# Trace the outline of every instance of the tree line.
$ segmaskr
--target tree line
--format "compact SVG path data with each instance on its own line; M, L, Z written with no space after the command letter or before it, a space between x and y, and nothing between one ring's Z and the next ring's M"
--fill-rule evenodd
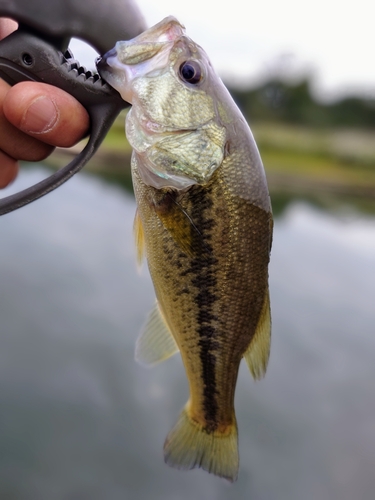
M272 79L262 85L252 89L242 90L231 88L229 89L235 101L249 121L275 121L319 127L350 127L375 128L375 100L358 97L347 97L332 103L320 103L312 96L310 83L307 78L293 85L277 79Z

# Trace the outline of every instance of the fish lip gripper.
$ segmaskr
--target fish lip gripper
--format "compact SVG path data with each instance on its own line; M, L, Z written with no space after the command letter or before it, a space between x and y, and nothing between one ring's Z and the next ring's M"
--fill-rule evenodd
M9 17L18 22L19 28L0 42L0 77L11 85L24 81L35 81L47 83L59 87L74 96L88 110L91 125L88 142L81 152L67 165L37 184L13 195L0 199L0 215L4 215L32 202L57 188L80 170L95 153L120 111L128 105L114 89L104 82L98 74L88 71L77 62L68 48L71 37L76 37L90 44L101 54L110 49L120 39L132 38L146 29L143 18L132 0L89 0L75 4L64 0L0 0L0 16Z

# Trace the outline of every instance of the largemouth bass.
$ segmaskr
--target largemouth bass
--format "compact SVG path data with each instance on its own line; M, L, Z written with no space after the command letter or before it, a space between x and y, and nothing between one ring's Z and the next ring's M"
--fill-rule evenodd
M176 425L167 436L164 447L165 462L182 470L199 467L231 481L236 480L239 466L237 429L234 408L235 387L241 358L245 359L255 380L261 378L265 373L269 356L271 323L268 284L268 271L272 234L272 215L265 174L257 148L248 125L212 66L203 49L186 36L184 27L174 17L168 17L136 38L118 43L98 64L99 73L132 105L126 121L127 137L133 148L132 174L137 205L135 228L139 260L145 251L158 302L137 342L136 359L152 365L180 351L189 383L190 398Z

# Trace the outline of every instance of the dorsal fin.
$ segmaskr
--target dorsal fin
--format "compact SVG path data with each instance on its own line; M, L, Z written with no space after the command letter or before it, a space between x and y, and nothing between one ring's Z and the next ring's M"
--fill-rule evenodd
M254 379L257 380L263 377L266 371L270 352L271 328L270 301L268 287L267 289L261 313L255 333L250 343L248 348L243 356Z
M140 216L137 209L135 216L133 228L137 252L137 263L140 267L145 256L145 246L144 231Z
M151 366L156 364L165 360L179 351L178 347L161 314L158 304L157 303L148 316L146 323L139 336L136 343L135 358L140 363Z

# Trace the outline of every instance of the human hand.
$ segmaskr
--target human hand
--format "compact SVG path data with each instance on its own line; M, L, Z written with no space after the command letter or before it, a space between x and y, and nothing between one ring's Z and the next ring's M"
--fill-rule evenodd
M4 188L14 180L18 171L18 160L39 161L50 155L55 146L70 147L80 140L87 132L89 127L89 117L87 111L74 97L58 88L46 84L34 82L22 82L10 87L7 83L0 79L0 188ZM0 19L0 40L17 28L17 24L13 21L6 19Z

